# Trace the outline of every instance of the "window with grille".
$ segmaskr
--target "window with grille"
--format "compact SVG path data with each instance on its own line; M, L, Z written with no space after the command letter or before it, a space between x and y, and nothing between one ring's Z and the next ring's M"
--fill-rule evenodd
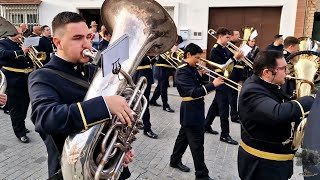
M13 25L18 26L22 23L26 23L27 24L29 29L32 29L33 26L38 25L39 25L39 6L37 5L16 4L15 4L12 4L8 5L1 5L0 12L1 10L1 16L3 17L12 23Z

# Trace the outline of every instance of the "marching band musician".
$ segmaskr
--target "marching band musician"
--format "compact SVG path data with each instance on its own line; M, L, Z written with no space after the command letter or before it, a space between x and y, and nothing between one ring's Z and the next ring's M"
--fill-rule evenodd
M221 124L221 130L220 141L235 145L239 143L232 139L230 135L229 128L229 104L232 104L233 99L231 98L236 98L233 91L235 90L225 85L220 85L216 90L216 94L214 99L208 111L206 119L206 131L213 134L218 134L217 132L212 130L211 125L218 111L219 112ZM231 63L236 63L243 56L243 52L238 52L234 55L229 51L225 47L230 39L231 34L229 30L223 27L217 29L216 36L217 34L217 42L211 51L210 60L221 65L226 66ZM238 117L231 117L231 121L239 122ZM230 79L233 80L235 79L237 75L232 73L230 76ZM219 68L215 71L222 74L222 72ZM230 109L236 111L237 107ZM238 113L231 112L231 114L236 114Z
M158 82L157 86L154 91L153 95L149 102L149 105L154 106L162 106L156 102L157 100L160 96L161 95L163 110L167 112L173 113L174 111L170 106L168 103L168 90L169 80L168 80L170 72L171 72L172 65L171 65L164 59L160 56L156 63L156 71Z
M33 64L31 60L26 55L29 50L29 48L23 46L21 47L19 46L22 35L22 31L20 27L16 27L17 31L17 34L0 41L0 63L2 67L1 71L2 70L7 79L7 86L6 93L8 97L8 107L13 129L16 136L22 143L28 143L29 139L26 134L30 131L25 127L25 120L27 116L28 107L30 101L28 91L28 78L29 74L33 71Z
M144 130L144 135L154 139L158 138L158 135L151 130L150 114L149 107L149 101L151 89L151 87L154 82L153 75L152 66L155 62L155 57L145 56L142 60L137 69L134 75L133 74L133 79L134 83L137 83L140 77L144 76L147 80L147 87L144 93L144 96L147 98L148 104L142 119L143 120Z
M287 61L287 57L299 51L299 44L300 42L298 38L291 36L289 36L285 38L284 43L284 47L283 51L284 57Z
M56 48L52 41L51 34L51 30L49 26L47 25L45 25L41 27L42 35L39 41L39 46L35 47L39 52L44 52L46 53L46 57L45 61L42 61L43 65L44 65L49 62L51 55L55 50Z
M59 157L62 152L65 140L70 134L79 132L97 124L107 121L114 115L120 118L121 123L130 125L133 118L132 112L124 97L116 95L110 96L99 96L86 101L83 101L89 86L89 84L95 72L95 67L92 65L83 66L89 61L89 57L85 57L82 53L84 49L92 49L90 40L91 34L82 16L76 13L70 12L62 12L55 16L52 23L53 32L54 36L53 41L57 48L57 52L45 66L32 73L29 78L29 89L32 107L31 119L35 125L36 131L40 134L46 145L48 153L48 157L49 177L56 178L62 178L59 161ZM125 157L124 167L133 160L133 151L128 151ZM130 174L128 168L124 168L124 170L119 179L129 178Z
M230 107L230 111L231 121L237 123L239 123L240 122L239 117L237 104L238 100L238 91L232 90L230 92L231 96L229 101ZM245 77L244 63L240 61L234 66L232 73L229 78L235 82L241 84L244 82L247 77ZM240 41L240 35L239 31L235 30L234 30L230 33L232 33L231 40L230 42L236 46ZM231 54L232 56L232 52L228 52Z
M289 101L288 96L284 93L280 87L285 82L285 78L288 72L287 65L282 52L278 51L264 51L259 52L254 62L254 74L244 84L240 93L239 102L239 110L241 122L241 139L240 146L238 150L238 167L239 177L243 180L268 180L272 179L281 180L287 180L293 175L293 160L295 152L291 147L292 132L294 128L293 122L298 123L301 121L302 113L302 107L305 112L310 110L314 98L310 96L302 97L294 101Z
M184 172L189 172L190 168L182 164L182 157L189 144L194 162L196 180L211 180L208 170L204 161L204 128L205 120L204 113L205 109L204 102L204 96L211 92L219 85L223 84L223 81L221 77L214 79L212 83L202 84L200 75L196 68L197 62L198 64L203 50L197 45L191 43L186 46L184 53L185 63L180 65L176 73L176 83L177 89L182 99L180 110L180 121L181 127L178 134L170 161L170 166L178 169Z
M284 57L286 60L288 64L289 62L290 61L286 58L288 57L292 54L293 54L299 51L299 44L300 42L298 38L291 36L289 36L285 38L284 43L284 49L283 51ZM289 79L291 80L288 80L281 86L284 92L293 98L295 98L294 96L294 92L296 85L295 80L293 79Z

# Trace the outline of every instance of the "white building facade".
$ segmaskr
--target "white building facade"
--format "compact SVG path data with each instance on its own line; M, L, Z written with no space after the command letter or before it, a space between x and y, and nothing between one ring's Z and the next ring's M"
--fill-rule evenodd
M161 5L165 7L175 22L177 27L178 33L184 35L188 42L193 42L199 45L204 49L207 49L208 39L207 41L208 36L207 32L210 27L208 27L209 23L209 14L210 8L219 8L226 7L224 8L249 7L279 7L281 10L279 30L275 31L285 36L294 35L298 0L197 0L157 0ZM41 25L51 25L52 18L58 13L64 11L80 12L83 9L100 9L100 8L104 0L42 0L38 7L38 19L35 20ZM2 11L2 16L9 13ZM30 16L29 14L24 17ZM17 24L21 22L16 22Z

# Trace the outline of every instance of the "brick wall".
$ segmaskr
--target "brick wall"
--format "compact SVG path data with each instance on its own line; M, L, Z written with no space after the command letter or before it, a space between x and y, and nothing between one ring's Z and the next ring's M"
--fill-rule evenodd
M302 0L298 0L297 7L296 19L295 32L295 36L297 37L306 36L311 37L312 35L313 26L314 20L314 13L319 11L320 9L320 1L316 0ZM306 5L307 1L308 1L308 7L306 7Z

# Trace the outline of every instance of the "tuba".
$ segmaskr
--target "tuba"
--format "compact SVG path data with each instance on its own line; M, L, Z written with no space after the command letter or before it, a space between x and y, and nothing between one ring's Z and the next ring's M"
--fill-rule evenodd
M288 76L289 79L295 79L296 83L296 95L299 99L299 97L308 96L312 94L315 89L314 82L318 79L320 72L320 54L316 52L310 51L300 51L287 57L286 61L287 60L291 66L290 73L295 77ZM297 125L293 134L292 146L290 147L294 150L296 150L301 146L304 135L305 126L307 122L307 118L308 112L304 112L303 107L299 104L302 115L302 120L298 126Z
M252 34L255 30L255 28L250 26L245 26L241 29L243 33L243 38L241 39L242 41L242 45L248 44L246 43L249 41Z
M144 79L140 79L137 85L133 85L131 77L145 54L153 56L161 54L170 49L175 43L177 35L177 30L173 21L170 16L163 7L154 0L105 0L101 8L101 14L102 22L112 34L110 45L123 36L129 37L129 58L121 64L121 68L118 74L109 73L103 75L101 68L96 74L84 99L87 100L101 95L105 96L118 94L124 96L129 102L130 107L135 111L136 119L142 118L147 102L143 96L143 85L147 81ZM135 138L134 135L138 131L135 125L137 121L133 122L131 127L121 124L117 121L117 117L113 117L113 119L104 123L98 124L83 132L68 136L65 142L63 152L61 158L61 168L64 179L93 179L97 180L102 179L118 179L122 169L122 165L125 154L131 147L130 145ZM104 59L103 63L113 64L114 59ZM138 90L140 84L142 88Z

